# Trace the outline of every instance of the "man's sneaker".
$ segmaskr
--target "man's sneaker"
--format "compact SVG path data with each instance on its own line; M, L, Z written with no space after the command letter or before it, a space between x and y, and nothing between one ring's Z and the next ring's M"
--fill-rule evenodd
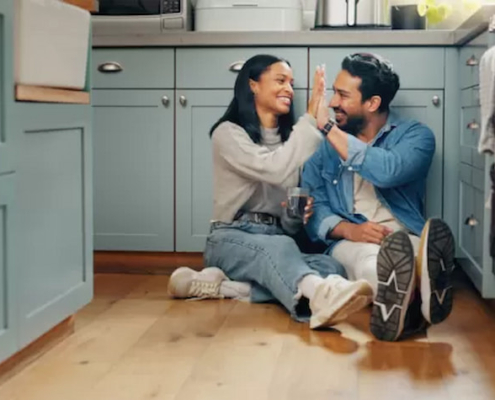
M448 225L440 219L429 219L422 232L417 266L420 283L420 289L422 301L422 305L421 309L424 317L429 323L434 324L441 322L446 319L452 310L453 300L453 293L451 283L451 278L454 267L455 248L453 235Z
M415 281L415 259L413 247L410 238L405 232L397 231L383 240L377 259L378 288L372 310L370 326L371 332L377 339L387 341L396 341L404 330L404 323Z
M228 279L224 272L218 268L214 267L209 267L204 269L199 272L187 267L180 267L173 272L170 278L168 286L168 293L171 297L180 298L214 299L224 298L220 293L220 286L222 282Z
M351 282L338 275L329 275L316 289L315 294L310 301L310 308L312 313L310 321L310 328L314 329L325 326L331 326L346 319L348 316L370 304L373 294L372 288L368 282L361 280Z

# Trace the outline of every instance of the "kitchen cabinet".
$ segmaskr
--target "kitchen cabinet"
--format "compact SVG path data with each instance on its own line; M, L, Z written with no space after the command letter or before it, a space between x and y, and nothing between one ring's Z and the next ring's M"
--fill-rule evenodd
M232 98L235 79L239 69L248 58L259 53L272 54L288 60L293 67L295 82L295 109L298 116L305 112L312 79L310 72L319 64L326 64L327 75L331 83L345 55L364 49L358 47L310 48L306 47L272 48L236 47L232 48L177 48L173 54L170 48L102 48L94 50L93 72L96 76L93 93L95 118L95 248L101 250L150 250L188 252L203 252L212 212L213 188L211 142L208 133L211 127L225 111ZM429 126L435 134L437 147L427 184L426 216L443 217L444 118L445 49L421 48L392 48L378 47L365 50L376 52L391 60L400 75L401 88L391 106L402 116L415 118ZM115 59L123 70L117 73L102 73L101 67ZM158 99L165 95L170 98L170 106L164 107ZM145 74L139 73L138 65L148 59L155 62L146 62ZM159 59L164 67L158 75L156 64ZM175 73L175 83L167 81ZM173 70L169 61L175 57ZM428 64L417 62L423 59L428 59Z
M459 50L458 57L458 69L460 77L458 85L459 108L458 117L459 131L457 143L459 158L457 195L459 196L458 215L458 262L484 298L495 298L495 283L494 264L489 252L489 242L491 211L487 204L490 200L491 184L489 173L493 160L493 156L478 153L481 123L479 89L479 61L486 50L491 46L495 45L495 34L487 31L472 40Z
M174 245L174 92L170 90L93 90L93 97L95 134L94 141L94 245L96 250L173 251Z
M17 276L16 309L18 316L18 347L23 347L81 308L91 300L93 292L92 199L92 160L91 107L87 105L74 105L31 103L16 103L18 114L23 117L17 121L17 159L15 208L16 206L15 234L13 250Z
M211 142L209 135L209 130L225 111L232 98L232 90L177 90L176 119L177 117L176 160L176 216L177 220L176 233L176 251L183 252L202 252L206 243L213 207L213 172ZM306 109L308 91L296 88L294 98L294 108L297 116L302 115Z
M2 1L0 4L0 174L14 170L14 146L13 148L14 133L10 126L12 123L12 119L7 117L13 113L13 99L12 92L5 84L11 81L13 74L13 2L9 1Z
M441 186L443 177L443 122L443 90L399 90L391 105L391 109L396 112L403 118L411 118L421 122L428 126L434 134L436 143L436 149L427 179L427 183L425 205L425 217L442 217L443 213L443 202Z
M18 343L17 338L17 332L16 283L16 271L14 263L14 240L15 218L14 214L15 202L15 174L11 173L0 176L0 362L12 354L17 350Z

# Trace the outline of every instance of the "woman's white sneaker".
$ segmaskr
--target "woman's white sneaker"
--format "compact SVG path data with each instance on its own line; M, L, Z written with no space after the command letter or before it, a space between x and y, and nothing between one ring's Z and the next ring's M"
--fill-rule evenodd
M214 299L220 299L225 297L220 292L220 286L223 281L229 280L222 270L216 267L208 267L198 272L188 267L180 267L173 272L170 278L168 286L168 293L171 297L178 298Z
M348 316L367 306L372 301L373 291L371 286L368 282L361 280L351 282L338 275L329 275L316 289L315 294L310 301L310 307L312 314L310 321L310 328L314 329L325 326L332 326L348 318Z

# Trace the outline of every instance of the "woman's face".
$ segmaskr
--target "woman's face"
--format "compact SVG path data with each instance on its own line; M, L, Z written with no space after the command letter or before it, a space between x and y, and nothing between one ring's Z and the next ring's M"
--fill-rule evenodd
M293 76L292 71L288 64L284 62L277 62L268 67L266 71L261 74L259 81L250 80L251 89L254 94L255 104L258 110L271 113L276 115L280 115L289 113L294 94L293 87Z

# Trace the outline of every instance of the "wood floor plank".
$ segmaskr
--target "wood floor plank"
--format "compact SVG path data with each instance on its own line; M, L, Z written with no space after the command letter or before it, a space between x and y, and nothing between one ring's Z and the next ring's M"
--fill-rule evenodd
M177 301L168 310L141 338L120 361L90 392L88 398L95 400L117 399L122 400L143 400L153 398L164 400L174 399L177 393L191 373L195 365L210 344L227 317L234 305L233 301L194 302Z
M81 323L74 334L52 349L19 374L0 386L0 400L149 400L222 400L226 399L291 400L306 398L313 400L411 400L415 398L433 400L493 400L495 396L495 312L470 288L457 289L452 315L443 323L429 328L427 336L395 343L377 342L369 332L369 310L363 310L330 331L311 331L307 324L295 323L280 306L252 304L229 300L191 301L171 300L166 293L168 276L109 276L104 278L96 277L95 300L82 314Z
M24 400L55 400L85 398L85 392L94 385L96 381L107 373L111 368L167 310L172 302L152 301L157 296L156 289L166 282L157 279L149 278L133 292L123 299L117 302L94 320L38 360L30 367L3 385L0 389L0 398L18 398Z
M438 363L449 394L449 399L458 400L466 399L487 400L495 398L495 344L493 340L493 332L495 332L495 314L472 290L462 289L457 292L455 298L455 306L451 315L445 322L430 328L429 333L429 340L433 343L447 343L449 349L441 354L436 353L435 357Z
M282 349L268 392L268 399L274 399L295 400L307 398L313 400L352 400L357 399L357 371L355 367L356 359L356 353L360 346L355 342L342 336L339 331L316 331L310 330L308 324L299 323L291 321L287 336Z
M202 355L194 369L175 398L177 400L232 400L255 399L259 400L268 399L268 391L287 333L290 320L286 312L276 305L256 305L237 302L221 329L212 340L210 345Z
M78 330L90 323L98 316L107 310L115 303L130 293L134 289L145 282L150 277L144 276L121 274L96 274L94 280L94 297L93 301L78 312L75 319L75 329Z

